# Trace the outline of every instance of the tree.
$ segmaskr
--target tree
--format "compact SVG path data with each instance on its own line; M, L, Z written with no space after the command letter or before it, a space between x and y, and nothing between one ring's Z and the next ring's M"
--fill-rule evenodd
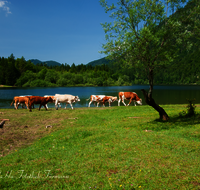
M6 73L5 72L7 64L7 58L6 60L3 56L0 61L0 84L4 84L5 86L6 82L6 78L5 80Z
M146 103L151 106L157 111L159 111L160 119L167 120L170 118L163 108L156 104L153 98L153 89L154 73L155 69L162 73L163 66L167 66L176 54L176 50L174 44L176 44L176 40L188 37L183 35L184 33L189 34L181 27L181 23L171 15L167 18L168 7L178 10L183 7L186 0L168 0L164 1L154 0L118 0L117 4L108 5L108 3L104 0L100 0L100 4L104 7L106 13L111 12L110 17L115 20L110 23L104 23L102 25L106 34L105 36L107 43L103 45L104 51L101 52L109 55L109 58L114 59L123 64L130 67L143 68L149 81L149 89L148 94L143 88L142 90Z
M54 70L48 70L45 76L45 81L47 81L51 83L55 83L55 85L59 77L59 74Z

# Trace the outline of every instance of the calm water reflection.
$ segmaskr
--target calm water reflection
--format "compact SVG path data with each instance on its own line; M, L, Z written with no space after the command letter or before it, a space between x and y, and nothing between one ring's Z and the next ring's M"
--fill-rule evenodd
M0 108L13 108L13 106L10 106L14 96L27 95L35 95L39 96L50 95L55 95L56 93L61 94L67 94L78 95L81 101L75 104L74 103L74 107L84 107L88 106L88 101L86 101L92 94L97 95L105 95L118 96L118 91L129 91L136 92L139 96L139 97L143 99L143 104L145 105L144 98L141 89L148 90L149 86L147 85L136 85L132 86L124 86L102 87L58 87L52 88L48 87L44 88L36 87L38 88L0 88ZM188 103L186 99L196 99L195 103L198 104L200 103L200 86L192 86L188 85L178 86L168 86L163 85L159 86L154 86L153 96L157 103L161 105L164 104L186 104ZM48 103L49 107L54 107L54 104L49 104ZM117 101L111 105L117 106ZM69 109L69 104L68 107Z

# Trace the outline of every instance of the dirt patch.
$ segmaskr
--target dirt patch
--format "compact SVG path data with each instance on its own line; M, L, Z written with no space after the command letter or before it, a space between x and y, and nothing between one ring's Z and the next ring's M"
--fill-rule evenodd
M3 128L0 128L0 157L5 156L10 153L14 151L17 151L17 149L31 145L33 142L49 134L50 133L63 128L63 127L60 122L64 120L61 116L61 118L44 118L40 115L36 117L34 115L32 118L30 113L30 118L27 117L28 112L23 113L22 112L17 110L13 110L14 116L9 114L9 117L6 113L2 114L0 119L3 117L10 118L10 120L5 122ZM17 120L17 116L21 118ZM45 127L47 126L52 126L50 127Z

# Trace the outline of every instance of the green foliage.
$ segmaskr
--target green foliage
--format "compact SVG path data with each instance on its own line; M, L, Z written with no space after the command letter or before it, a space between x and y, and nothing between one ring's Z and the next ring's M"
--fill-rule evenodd
M196 115L195 109L196 107L194 103L192 103L196 100L194 98L193 100L187 99L188 103L187 107L186 105L187 111L183 111L179 113L180 117L192 117Z
M24 57L19 59L15 60L13 54L7 59L0 57L0 84L14 85L22 87L34 87L39 86L37 87L58 86L98 86L121 85L131 85L131 77L126 75L127 71L118 66L116 68L111 65L100 64L95 66L87 65L82 64L77 66L73 63L71 67L67 64L59 66L55 66L53 67L46 64L41 63L37 65L32 64L29 59L29 61L25 61ZM114 73L119 70L121 72ZM106 59L102 59L101 61L101 62Z
M154 0L156 1L140 0L136 1L130 0L120 0L115 4L109 5L106 0L101 0L100 3L104 8L106 13L111 12L110 17L113 18L113 22L101 24L104 30L107 43L103 45L104 51L101 51L117 62L126 66L130 66L130 65L136 69L136 74L142 74L142 76L133 78L134 83L145 83L148 78L150 86L153 84L173 84L194 83L198 81L195 77L199 76L199 71L197 75L194 68L198 68L200 58L199 51L199 37L200 21L199 23L200 2L196 0L188 1L178 1L174 0L170 1L164 1ZM166 11L169 6L173 14L169 16ZM190 62L194 62L193 66L192 70ZM187 5L183 8L185 2ZM173 13L175 9L177 13ZM178 70L174 71L176 67ZM182 76L180 77L180 72Z

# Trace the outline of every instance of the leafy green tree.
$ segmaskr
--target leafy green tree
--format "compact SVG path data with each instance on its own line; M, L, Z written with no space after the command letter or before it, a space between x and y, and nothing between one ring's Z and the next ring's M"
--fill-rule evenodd
M107 86L111 86L114 85L115 82L110 76L107 80L106 84Z
M28 87L30 86L30 82L35 80L36 78L37 80L37 76L36 73L32 73L34 72L27 70L29 71L24 72L20 77L21 78L17 79L16 84L14 85L19 86L21 87L24 86L25 83L27 88Z
M71 66L70 72L72 73L76 73L77 72L76 65L73 63Z
M6 83L6 78L5 80L6 71L5 73L7 62L7 58L6 60L3 56L0 60L0 84L1 84L5 85Z
M49 86L48 82L40 79L35 79L37 80L29 81L29 85L32 87L48 87Z
M73 84L77 85L75 84L83 84L83 76L80 74L76 74L75 76L74 74L73 80L72 78Z
M158 111L161 119L168 121L169 117L163 108L156 104L153 98L154 73L155 69L160 69L159 72L162 72L162 67L172 61L177 52L174 45L176 42L170 39L176 39L177 42L187 38L189 35L187 31L181 27L182 23L172 16L167 18L165 3L168 1L152 0L118 0L117 4L108 5L108 3L104 0L100 0L100 4L104 7L106 13L111 12L110 16L114 21L110 23L104 23L102 25L106 34L105 36L107 43L103 45L104 50L103 53L108 54L111 59L115 59L122 63L131 67L140 67L144 69L149 82L149 89L148 94L143 88L142 90L146 103L151 106L157 111ZM177 11L180 7L184 5L185 0L171 0L167 7L171 6ZM184 36L185 31L188 35ZM195 1L199 3L197 0L193 0Z
M38 72L37 75L38 79L40 79L44 80L47 72L47 70L48 69L44 68Z
M45 81L49 81L48 82L56 84L57 81L59 77L59 75L56 71L52 70L48 70L45 76Z
M6 73L5 77L6 81L6 84L12 86L14 85L16 81L18 76L20 75L18 75L18 71L15 67L15 62L11 61L13 60L8 59L7 66L5 71Z

